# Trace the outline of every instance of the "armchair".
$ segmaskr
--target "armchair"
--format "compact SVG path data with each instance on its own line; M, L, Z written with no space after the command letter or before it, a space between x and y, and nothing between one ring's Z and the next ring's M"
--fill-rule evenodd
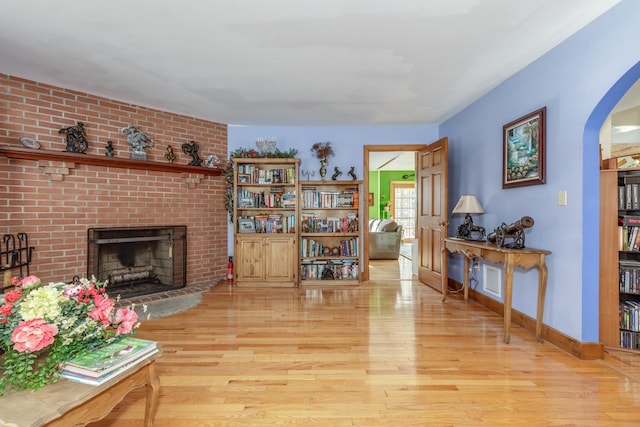
M402 225L390 220L370 219L369 224L369 259L398 259L402 240Z

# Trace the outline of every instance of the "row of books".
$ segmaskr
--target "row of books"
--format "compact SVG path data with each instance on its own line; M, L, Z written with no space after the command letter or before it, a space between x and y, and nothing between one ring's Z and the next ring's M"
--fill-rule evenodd
M337 247L338 251L333 251L321 242L310 238L302 237L300 244L300 252L302 257L316 257L330 255L337 256L358 257L359 240L357 237L349 239L340 240L339 244ZM328 248L331 253L326 253Z
M281 214L260 214L253 216L238 216L238 233L290 233L295 231L295 215L290 215L284 216Z
M618 210L640 210L640 176L636 175L626 176L618 182Z
M85 354L76 357L66 362L61 373L61 377L78 382L91 385L100 385L129 368L145 360L159 352L156 342L137 338L130 336L124 336L118 340Z
M620 328L629 331L640 332L640 302L635 301L631 300L620 301L619 312Z
M295 168L269 169L262 169L251 164L240 164L238 167L238 183L245 183L270 184L280 183L293 184L295 183Z
M357 187L346 189L340 192L324 191L316 191L315 187L310 187L302 186L302 204L303 208L359 208L359 195Z
M619 290L621 293L636 294L640 294L640 261L634 260L627 260L621 259L619 262Z
M265 192L254 192L246 190L238 190L237 201L238 208L276 208L293 209L296 205L296 195L294 191L284 193L274 188L269 194L265 194Z
M620 347L628 349L640 349L640 333L638 332L627 331L621 330L620 333Z
M354 280L358 278L359 272L359 263L355 260L318 260L314 261L304 261L301 265L301 280Z
M312 233L343 233L350 232L350 224L355 224L351 221L357 221L358 218L357 213L351 213L341 218L335 217L319 217L314 214L303 213L301 216L303 222L302 231Z

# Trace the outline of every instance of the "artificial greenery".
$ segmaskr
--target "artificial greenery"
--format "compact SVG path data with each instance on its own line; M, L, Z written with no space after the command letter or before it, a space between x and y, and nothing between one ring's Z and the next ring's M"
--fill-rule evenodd
M264 152L254 149L238 148L230 153L228 162L224 170L225 182L225 193L224 197L225 207L229 214L229 222L233 223L234 219L233 215L234 207L234 164L230 159L237 158L294 158L299 151L296 149L291 149L287 151L282 151L278 149L268 152Z

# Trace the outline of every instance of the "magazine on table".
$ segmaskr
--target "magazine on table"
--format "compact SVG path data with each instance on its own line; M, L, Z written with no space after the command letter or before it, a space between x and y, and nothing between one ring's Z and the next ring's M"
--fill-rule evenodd
M86 354L81 355L71 359L65 363L64 371L80 374L94 378L98 378L131 362L147 356L158 351L156 342L132 337L130 336L124 336L123 338L102 347L97 348Z

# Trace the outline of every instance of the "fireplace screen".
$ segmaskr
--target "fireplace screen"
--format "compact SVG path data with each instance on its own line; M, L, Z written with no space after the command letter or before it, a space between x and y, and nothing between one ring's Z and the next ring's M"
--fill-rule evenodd
M88 230L88 277L94 276L99 280L109 282L108 289L110 293L118 293L123 298L148 294L184 287L186 283L186 226L169 226L165 227L117 228L93 228Z

